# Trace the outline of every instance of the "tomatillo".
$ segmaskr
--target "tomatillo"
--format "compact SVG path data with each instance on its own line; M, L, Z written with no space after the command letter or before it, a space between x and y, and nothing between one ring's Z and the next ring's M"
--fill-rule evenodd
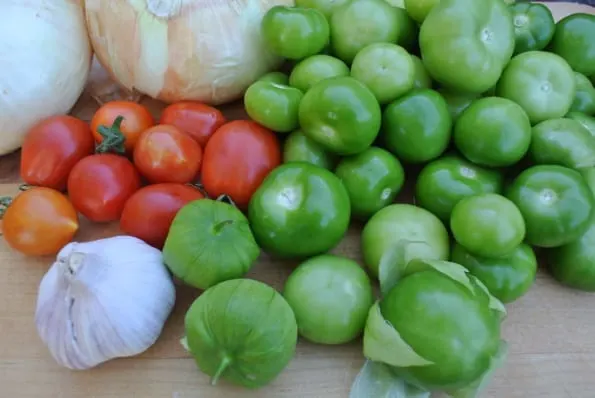
M478 94L458 92L442 87L437 90L446 102L453 122L455 122L466 108L474 101L480 96Z
M513 15L513 20L515 31L515 54L517 54L529 51L541 50L545 49L553 37L555 30L555 21L552 12L546 5L538 3L521 2L509 5Z
M344 62L337 58L324 54L318 54L307 58L295 65L289 77L289 84L304 92L308 91L314 84L325 79L338 76L349 76L350 72L349 68Z
M347 343L359 336L363 331L369 310L374 302L374 296L370 279L362 267L350 259L328 254L323 254L309 259L302 263L291 273L286 282L283 291L283 295L295 313L299 334L306 339L314 343L334 345Z
M322 146L317 143L303 134L300 130L297 130L288 135L283 145L283 163L298 162L306 162L327 169L333 169L336 163L336 157L324 150Z
M595 166L595 141L587 129L578 121L567 118L558 118L544 121L538 124L533 127L532 139L529 154L535 164L555 164L577 169L587 168Z
M437 91L429 89L413 90L399 99L389 104L384 110L382 126L382 133L387 149L396 155L399 159L409 163L423 163L439 157L446 149L450 142L451 135L452 119L446 102Z
M267 81L257 81L250 85L244 94L244 105L246 112L250 118L265 127L277 132L286 133L293 131L299 126L298 119L298 108L304 94L299 90L289 86Z
M504 167L512 165L521 160L528 151L531 141L531 124L527 115L521 106L508 99L496 97L484 97L473 102L462 113L455 123L453 136L456 147L467 159L477 164L490 167Z
M258 79L257 81L271 82L274 83L281 85L289 85L289 76L286 74L282 72L278 71L274 71L265 74Z
M567 113L566 118L578 121L581 125L587 129L591 135L591 136L595 138L595 117L592 117L580 112L573 112L575 111Z
M485 193L461 199L453 208L450 220L450 227L455 240L471 253L486 257L500 257L509 255L525 238L526 229L522 214L513 202L505 197L494 193Z
M351 209L353 216L360 218L368 218L381 209L392 203L404 184L405 178L405 172L399 160L386 150L376 147L371 147L360 153L342 159L337 166L335 172L345 186L349 195L351 203Z
M572 111L576 111L591 115L591 114L595 114L595 88L592 82L585 76L575 71L576 92L574 99L570 109Z
M415 78L415 66L411 57L407 51L402 47L391 43L375 43L367 46L360 50L355 57L351 66L351 76L363 83L371 90L380 104L385 104L395 100L414 88Z
M595 206L593 195L585 180L579 172L572 169L556 165L537 165L524 170L516 177L508 188L507 197L514 202L521 212L525 221L527 231L526 236L527 243L537 247L551 248L567 244L579 238L587 229L593 215Z
M496 84L505 66L509 61L513 53L515 45L515 37L511 13L503 0L444 0L439 2L427 16L421 26L419 37L421 53L426 68L434 80L456 91L476 93L483 93Z
M592 219L586 231L577 239L563 246L548 250L547 262L550 272L555 279L565 285L575 289L591 292L595 292L595 219Z
M558 54L566 60L574 70L587 76L595 75L595 15L584 13L574 13L563 18L557 23L555 32L551 44L551 51Z
M399 9L392 6L384 0L352 0L336 8L330 18L331 40L332 53L350 65L357 53L366 46L373 43L397 43L402 33L403 24Z
M453 208L463 198L484 193L501 193L503 185L503 177L498 171L481 167L461 157L449 155L430 162L422 169L417 178L415 188L415 194L416 204L430 211L443 221L448 223Z
M386 271L391 273L396 269L403 267L412 259L447 260L449 256L450 244L447 230L443 223L434 215L427 210L410 204L396 203L383 208L373 215L364 226L361 236L362 244L362 253L365 264L374 276L379 277Z
M316 54L323 50L329 42L330 28L327 20L323 13L315 9L294 7L277 5L270 8L263 17L261 24L261 29L264 40L269 50L274 54L284 58L298 60Z
M358 153L369 147L375 140L380 130L381 122L381 108L374 95L364 84L351 77L333 77L321 81L312 86L305 94L300 104L299 111L299 122L304 134L320 144L328 151L341 155L350 155Z
M414 88L423 89L428 88L432 88L432 80L425 67L421 58L415 55L410 55L413 61L414 67Z
M434 6L440 2L440 0L404 0L405 10L406 8L408 15L420 25L425 19Z
M496 87L496 92L498 96L512 100L521 106L527 114L532 124L536 124L547 119L562 117L569 111L574 99L576 88L574 73L568 63L558 55L543 51L529 51L515 56L506 67Z
M331 0L333 1L325 0L295 0L295 6L302 8L308 8L315 9L323 13L328 19L336 9L349 1L350 0Z
M454 245L451 255L451 261L462 265L466 268L487 287L491 294L504 303L511 303L526 294L533 285L535 281L537 268L537 260L533 249L525 243L520 243L509 255L498 258L494 258L478 256L471 253L458 243Z
M303 162L284 164L273 170L264 180L253 196L249 204L248 215L254 236L260 247L273 254L284 257L307 257L326 252L338 244L347 231L350 219L350 202L348 194L340 179L328 170Z

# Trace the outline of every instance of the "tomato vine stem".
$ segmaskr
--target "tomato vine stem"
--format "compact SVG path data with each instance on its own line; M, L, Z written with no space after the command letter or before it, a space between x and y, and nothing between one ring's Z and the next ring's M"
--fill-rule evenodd
M117 116L111 126L100 125L97 130L104 140L96 146L96 153L106 153L111 152L123 155L125 154L125 146L126 138L121 129L121 125L124 119L124 116Z

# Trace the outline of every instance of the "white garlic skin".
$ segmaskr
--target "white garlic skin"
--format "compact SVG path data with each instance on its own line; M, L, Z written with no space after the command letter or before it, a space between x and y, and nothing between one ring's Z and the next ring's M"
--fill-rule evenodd
M146 350L156 342L175 303L175 289L172 279L163 262L161 252L139 239L129 236L118 236L84 243L71 242L57 254L57 259L42 279L39 288L35 319L38 333L56 361L62 366L75 370L89 369L114 358L138 355Z

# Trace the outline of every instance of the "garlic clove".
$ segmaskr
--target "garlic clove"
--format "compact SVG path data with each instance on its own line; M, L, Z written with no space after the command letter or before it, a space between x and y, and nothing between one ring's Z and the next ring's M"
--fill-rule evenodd
M156 342L175 303L175 289L172 279L163 262L161 252L136 238L125 235L83 243L70 243L59 252L57 259L40 282L36 313L36 323L39 335L56 361L61 365L71 369L88 369L113 358L133 356L142 353Z

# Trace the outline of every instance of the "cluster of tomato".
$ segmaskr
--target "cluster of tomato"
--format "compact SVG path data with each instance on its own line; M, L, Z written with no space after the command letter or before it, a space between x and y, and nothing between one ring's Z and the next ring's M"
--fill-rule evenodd
M227 120L219 109L197 102L180 102L167 106L157 121L144 105L128 101L114 101L101 105L89 123L69 115L54 116L40 122L31 129L23 143L21 157L21 176L27 188L13 199L3 201L3 237L12 248L29 255L47 255L56 253L71 240L79 229L79 213L92 222L101 223L119 221L121 232L137 237L158 248L162 248L174 216L184 204L207 196L215 198L225 194L241 209L245 209L252 195L267 174L281 163L281 147L275 133L249 120Z

